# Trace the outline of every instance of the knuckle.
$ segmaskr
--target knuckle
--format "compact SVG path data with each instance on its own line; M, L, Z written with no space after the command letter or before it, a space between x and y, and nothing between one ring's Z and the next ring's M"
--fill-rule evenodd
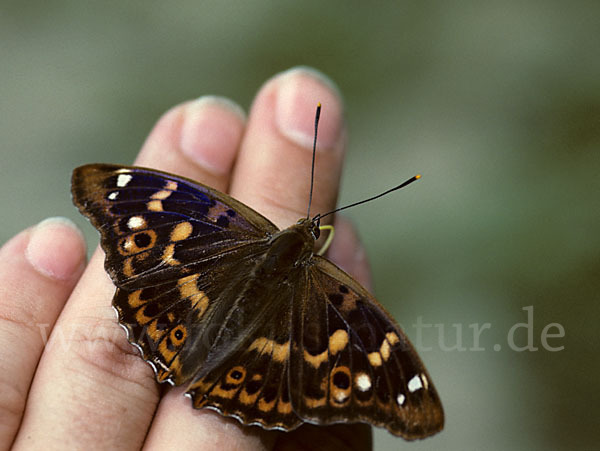
M37 300L38 296L29 289L24 287L19 287L19 295L15 300L15 295L7 290L3 290L0 294L0 330L16 328L18 332L18 336L22 336L22 332L38 334L41 323L43 323L44 313L42 306Z

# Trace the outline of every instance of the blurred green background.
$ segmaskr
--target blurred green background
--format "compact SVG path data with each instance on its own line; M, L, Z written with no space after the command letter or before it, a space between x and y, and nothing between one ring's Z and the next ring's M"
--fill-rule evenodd
M207 93L228 96L247 108L264 79L298 64L314 66L336 81L345 97L350 138L340 203L347 203L381 191L421 171L424 179L404 191L346 213L356 222L371 259L377 295L417 343L444 402L447 418L446 429L436 437L411 445L380 430L375 433L375 449L491 449L600 449L599 373L600 246L600 2L596 1L426 1L350 2L334 1L162 2L4 1L0 2L0 208L0 242L48 216L65 215L83 227L93 248L98 236L70 203L69 178L73 167L90 162L130 163L159 115L175 104ZM537 351L517 351L509 348L509 330L526 319L533 310L531 329ZM542 332L549 323L560 323L566 336L548 339L549 346L565 348L555 353L542 347ZM527 331L520 327L514 337L518 346L527 344ZM477 346L473 337L473 323L484 330ZM429 324L418 341L416 322Z

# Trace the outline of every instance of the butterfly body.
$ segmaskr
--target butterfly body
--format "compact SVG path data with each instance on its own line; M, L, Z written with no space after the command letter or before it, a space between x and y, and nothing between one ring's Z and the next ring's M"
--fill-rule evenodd
M240 291L236 294L231 296L233 300L232 305L223 304L216 306L209 323L219 325L211 329L215 334L197 339L198 345L193 348L195 355L201 355L203 349L208 352L201 369L195 375L195 379L200 379L212 371L239 349L251 345L247 338L254 334L265 318L273 320L278 311L290 311L293 297L287 295L293 288L293 283L300 277L299 272L306 271L306 266L311 264L310 260L313 253L314 243L318 234L318 229L312 221L301 220L299 223L276 233L272 236L265 239L267 249L264 254L256 258L253 267ZM287 325L283 323L282 328L286 329Z
M210 408L247 424L287 431L307 422L322 425L344 422L367 422L384 428L407 439L423 438L442 429L444 418L440 400L429 376L411 344L384 308L357 282L332 263L313 252L319 233L318 220L304 219L282 231L263 216L228 195L185 178L149 169L98 164L75 169L72 182L73 201L101 233L101 245L106 254L105 266L117 288L113 301L121 325L127 330L129 341L140 349L143 357L155 369L157 381L185 386L195 408Z

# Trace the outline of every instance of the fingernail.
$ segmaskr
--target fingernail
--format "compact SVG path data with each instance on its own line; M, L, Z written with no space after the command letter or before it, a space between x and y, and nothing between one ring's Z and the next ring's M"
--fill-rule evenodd
M86 246L82 233L72 221L63 217L52 217L42 221L32 229L31 235L25 253L27 259L34 269L46 277L59 280L67 280L80 272L85 264Z
M312 68L304 67L296 67L278 75L279 79L276 106L276 123L281 133L293 142L308 149L312 149L314 137L314 123L316 108L319 102L322 106L318 133L317 150L336 148L341 136L343 107L341 97L338 89L334 82L322 73Z
M230 170L241 139L245 122L245 115L243 111L238 105L226 98L214 96L204 96L189 103L185 108L184 119L181 130L180 144L181 152L198 165L215 174L225 174Z

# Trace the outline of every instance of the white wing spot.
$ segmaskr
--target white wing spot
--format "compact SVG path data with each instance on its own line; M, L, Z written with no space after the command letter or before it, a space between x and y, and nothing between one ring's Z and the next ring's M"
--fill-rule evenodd
M372 384L369 376L363 373L357 376L355 380L357 387L360 391L364 392L370 389Z
M399 406L402 406L404 403L406 398L405 397L403 394L398 394L397 398L397 402Z
M142 217L138 216L133 216L129 219L127 224L130 229L134 230L142 227L145 226L145 221Z
M424 387L423 386L421 379L419 375L415 375L408 383L408 388L410 392L414 392Z
M128 174L120 174L117 179L117 186L120 187L124 187L129 183L132 178L132 176Z
M116 200L118 196L118 191L114 191L116 192L112 192L108 195L108 199L111 200Z

